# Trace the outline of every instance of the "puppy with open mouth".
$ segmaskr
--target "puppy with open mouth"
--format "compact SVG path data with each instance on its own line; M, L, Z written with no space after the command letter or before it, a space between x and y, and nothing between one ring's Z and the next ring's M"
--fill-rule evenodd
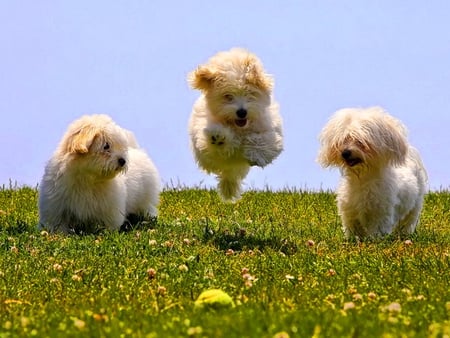
M283 150L282 120L278 110L278 105L274 100L272 94L273 80L264 70L261 62L255 55L244 49L234 48L228 51L220 52L189 74L189 82L192 87L201 91L201 95L195 103L189 122L189 130L191 145L195 158L199 166L208 173L216 174L218 181L218 190L222 198L226 201L234 201L240 198L242 182L247 175L251 166L264 167L272 162Z

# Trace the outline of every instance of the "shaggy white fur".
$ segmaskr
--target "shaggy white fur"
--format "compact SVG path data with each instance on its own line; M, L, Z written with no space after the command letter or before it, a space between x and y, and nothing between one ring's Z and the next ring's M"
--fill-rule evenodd
M341 217L346 237L354 236L360 238L394 233L400 235L411 234L415 229L419 219L427 183L427 175L418 151L408 144L406 127L397 119L388 114L380 106L363 109L350 108L337 111L322 130L319 137L321 146L318 157L318 162L324 167L337 167L341 169L342 178L337 191L337 204L339 213Z
M138 145L132 133L120 127L107 115L92 115L82 117L71 124L46 167L39 189L40 228L47 229L52 232L72 233L77 232L88 232L103 228L111 230L119 230L128 216L153 217L157 215L157 205L159 200L160 182L158 171L149 157Z
M217 175L219 192L223 199L234 201L240 197L242 181L248 173L251 166L266 167L283 151L282 120L278 111L278 104L274 101L271 93L273 85L272 77L266 74L260 61L255 55L243 49L235 48L228 51L220 52L214 56L205 64L201 65L189 75L189 82L193 88L200 90L202 94L194 105L189 124L189 131L193 152L198 165L208 173L213 173Z

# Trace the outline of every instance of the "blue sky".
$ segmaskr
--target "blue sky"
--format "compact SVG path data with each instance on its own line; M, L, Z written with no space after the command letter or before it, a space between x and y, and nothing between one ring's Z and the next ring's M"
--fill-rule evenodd
M198 169L190 152L187 125L192 106L199 93L189 88L186 79L188 73L215 53L236 46L245 47L258 55L275 80L275 93L284 122L285 150L275 162L264 169L254 168L246 179L246 187L259 189L268 186L275 189L287 187L315 189L336 187L339 175L337 170L324 170L315 161L318 148L317 135L332 113L344 107L381 105L408 126L411 143L421 151L428 173L431 190L450 187L450 53L450 1L294 1L236 0L220 1L88 1L1 1L0 6L0 143L2 147L0 166L0 185L12 182L34 186L40 181L44 167L70 122L83 114L108 113L121 125L132 130L157 165L164 183L189 186L212 186L215 180Z

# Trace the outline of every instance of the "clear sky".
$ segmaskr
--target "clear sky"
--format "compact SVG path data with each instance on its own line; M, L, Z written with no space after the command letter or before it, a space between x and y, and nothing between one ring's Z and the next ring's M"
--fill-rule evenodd
M165 184L191 186L212 186L215 180L198 169L190 152L187 125L192 105L200 93L189 88L186 79L188 73L215 53L236 46L247 48L260 57L266 69L275 79L275 93L284 122L285 150L275 162L264 169L253 168L246 180L246 188L335 188L339 175L337 170L324 170L315 162L318 146L317 135L332 113L343 107L381 105L408 126L411 143L421 151L429 176L430 189L450 188L450 0L419 1L366 1L232 0L222 1L120 0L34 1L0 1L0 142L2 150L0 165L0 185L9 185L9 181L36 186L42 176L44 167L71 121L84 114L107 113L119 124L133 131L158 168Z

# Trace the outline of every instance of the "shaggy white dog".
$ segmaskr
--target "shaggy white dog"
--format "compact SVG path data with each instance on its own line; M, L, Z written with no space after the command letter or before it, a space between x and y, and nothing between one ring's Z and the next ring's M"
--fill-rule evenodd
M199 66L196 70L189 74L189 81L192 87L201 91L202 95L194 104L189 124L190 143L199 166L208 173L213 173L217 175L219 193L224 200L236 200L240 197L242 180L246 177L251 166L264 167L272 162L283 150L282 120L278 112L278 105L272 97L273 80L264 70L260 60L253 54L244 49L234 48L229 51L220 52L214 56L205 64Z
M120 127L107 115L92 115L82 117L71 124L46 167L39 189L39 201L40 227L53 232L73 233L92 232L98 229L119 230L129 216L143 219L156 216L160 189L160 180L158 172L153 163L145 152L139 148L134 136L131 132Z
M415 230L422 207L427 181L427 175L417 150L408 144L406 127L397 119L391 116L378 106L365 109L343 109L336 112L323 129L319 137L321 146L318 157L318 162L324 167L333 166L341 169L342 178L337 191L337 204L339 213L341 217L346 237L354 236L358 238L373 237L393 233L401 236L410 234Z

